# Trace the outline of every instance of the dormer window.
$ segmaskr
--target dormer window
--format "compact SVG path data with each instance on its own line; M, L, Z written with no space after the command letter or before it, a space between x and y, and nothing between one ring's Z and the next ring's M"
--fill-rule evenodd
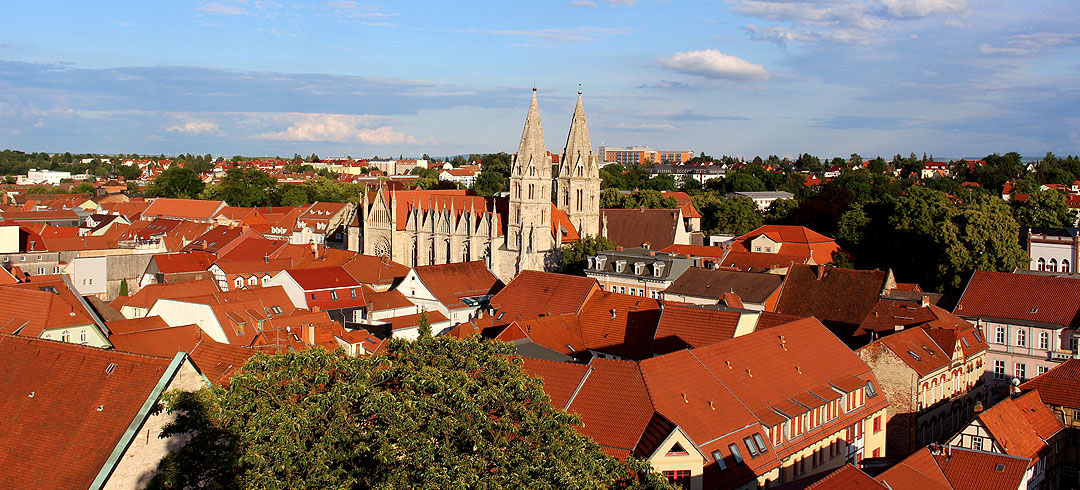
M626 261L624 260L617 260L615 263L615 271L618 273L623 273L625 269Z
M603 270L606 261L606 257L601 255L599 255L595 257L596 270Z
M636 275L640 275L644 272L645 264L644 262L636 262L634 265L634 274Z
M663 275L664 268L665 264L662 262L655 262L653 265L653 273L654 277L659 277Z

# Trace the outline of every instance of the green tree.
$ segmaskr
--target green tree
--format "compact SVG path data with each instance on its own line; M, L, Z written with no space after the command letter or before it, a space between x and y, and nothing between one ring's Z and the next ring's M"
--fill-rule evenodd
M228 170L220 182L220 199L233 206L243 207L262 206L270 204L271 193L276 185L276 179L270 176L260 169L253 167L233 167Z
M1022 226L1060 228L1075 226L1076 220L1076 211L1070 208L1064 194L1052 189L1038 191L1030 195L1026 200L1014 203L1013 209L1016 220Z
M629 197L621 192L616 188L606 188L601 191L600 200L600 208L607 209L619 209L629 207Z
M575 431L576 417L552 408L540 381L526 376L510 345L473 336L465 340L424 336L415 341L390 340L380 355L356 358L318 348L287 354L256 354L225 388L217 387L193 393L171 392L165 396L169 410L177 417L162 433L191 436L187 445L165 457L148 488L264 488L268 489L377 488L670 488L658 474L632 471L642 468L640 461L627 466L604 454L597 444Z
M603 236L584 236L577 241L563 247L561 260L563 273L577 275L582 275L588 264L588 259L596 255L599 251L608 250L614 250L617 246L615 242Z
M165 170L152 180L147 189L147 194L151 196L173 198L196 198L203 190L205 186L199 175L190 169L173 166Z
M764 214L764 222L771 224L783 224L789 215L798 209L799 205L797 200L791 199L777 199L772 202L766 210Z
M127 280L123 279L120 284L118 295L121 296L128 296L128 287Z
M426 308L421 310L418 326L419 337L432 337L432 329L431 324L428 318Z
M278 185L274 190L274 200L278 206L297 206L311 203L304 186L297 184L289 183Z

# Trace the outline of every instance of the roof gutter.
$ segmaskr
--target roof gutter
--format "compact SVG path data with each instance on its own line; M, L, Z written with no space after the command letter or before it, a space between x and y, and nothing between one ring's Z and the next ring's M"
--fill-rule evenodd
M172 382L183 363L188 357L186 353L179 352L174 357L167 368L165 373L159 380L140 409L123 434L89 488L94 490L103 488L119 463L122 457L140 430L167 386Z

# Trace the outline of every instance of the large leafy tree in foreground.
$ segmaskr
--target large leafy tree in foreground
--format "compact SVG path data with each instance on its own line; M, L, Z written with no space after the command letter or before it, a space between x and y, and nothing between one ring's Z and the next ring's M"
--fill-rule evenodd
M356 359L317 348L298 353L253 356L227 388L218 387L193 393L175 392L167 396L168 410L175 412L178 420L163 432L191 435L189 444L164 458L150 488L223 488L312 489L335 488L667 488L659 474L641 472L644 463L635 461L627 465L605 455L595 443L575 431L576 417L553 409L539 381L526 376L506 345L473 337L465 341L425 336L414 342L391 340L381 355Z

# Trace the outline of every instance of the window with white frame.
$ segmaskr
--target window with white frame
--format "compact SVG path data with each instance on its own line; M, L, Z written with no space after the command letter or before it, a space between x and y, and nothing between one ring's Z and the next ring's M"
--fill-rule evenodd
M995 342L999 344L1006 344L1006 329L1002 326L997 326L996 329Z
M258 283L258 278L255 276L253 276L248 279L248 285L257 285Z
M1021 328L1016 330L1016 345L1022 347L1026 347L1026 330Z
M1046 366L1040 365L1041 366L1037 366L1037 375L1041 375L1047 372L1050 369Z
M242 288L244 285L244 281L242 277L239 277L235 278L234 283L237 288Z
M1046 269L1046 263L1045 259L1041 258L1039 258L1037 262L1037 270L1040 271L1045 271Z
M64 330L61 334L61 341L64 342L70 342L70 333L68 330Z
M1039 333L1039 349L1049 349L1049 333L1044 331Z
M1070 273L1070 264L1069 260L1065 259L1064 258L1061 262L1061 266L1060 271L1064 273Z
M262 285L266 285L269 281L271 278L271 276L269 275L264 275L261 282L262 282Z
M1022 380L1026 378L1026 364L1022 363L1014 363L1014 378Z
M999 380L1004 379L1005 373L1005 360L995 360L994 365L993 378Z

